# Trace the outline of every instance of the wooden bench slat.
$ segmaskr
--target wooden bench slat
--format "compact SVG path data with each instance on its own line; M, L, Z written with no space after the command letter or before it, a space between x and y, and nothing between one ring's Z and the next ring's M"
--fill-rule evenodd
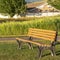
M29 30L28 35L31 33L40 34L44 35L55 36L56 33L51 33L53 34L44 32L34 31L30 31Z
M45 30L40 29L30 28L28 32L28 36L30 36L43 39L45 40L49 40L54 41L55 40L56 32L57 31Z
M15 39L23 42L25 42L35 44L39 46L45 46L50 47L50 45L42 44L32 41L19 38L17 38Z
M44 35L40 34L30 33L29 36L34 36L32 37L36 36L37 38L37 35L40 39L42 37L48 39L49 37L50 40L54 40L56 38L54 36Z
M53 34L57 32L55 31L47 30L39 29L33 28L29 28L30 32L31 30L34 31L39 31L37 32L41 31L40 32L52 33Z
M50 38L43 37L39 36L41 37L37 36L31 35L31 37L38 38L45 40L54 41L54 40Z

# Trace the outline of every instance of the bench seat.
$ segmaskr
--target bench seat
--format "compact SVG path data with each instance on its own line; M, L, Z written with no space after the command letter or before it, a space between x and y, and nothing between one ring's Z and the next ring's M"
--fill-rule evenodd
M45 47L50 47L52 45L49 45L41 43L34 41L27 40L20 38L16 38L17 41L20 41L30 43L40 46Z

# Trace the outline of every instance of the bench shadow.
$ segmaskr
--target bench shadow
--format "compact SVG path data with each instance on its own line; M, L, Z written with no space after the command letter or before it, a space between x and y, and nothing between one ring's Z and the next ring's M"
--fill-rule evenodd
M50 53L45 53L47 54L43 54L42 57L47 56L52 54ZM60 50L59 50L55 52L57 54L55 55L60 55ZM28 48L29 50L29 47L27 46L25 47L20 48L23 49L27 49ZM36 49L37 47L38 46L33 46L33 49Z
M56 51L56 55L60 55L60 50L58 51Z
M47 53L47 54L42 55L42 57L46 56L51 55L51 53Z
M42 57L46 56L51 55L51 53L47 53L43 55L42 56ZM60 55L60 50L55 52L57 56Z

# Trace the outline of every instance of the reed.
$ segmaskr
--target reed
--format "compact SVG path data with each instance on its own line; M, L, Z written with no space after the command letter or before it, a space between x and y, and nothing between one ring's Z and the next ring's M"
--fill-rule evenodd
M29 28L36 28L43 29L52 30L56 30L57 27L59 32L60 32L60 17L58 18L51 17L53 18L49 17L45 18L47 17L44 18L38 19L28 21L18 22L13 22L15 21L11 22L6 22L0 23L0 35L26 35L28 31Z

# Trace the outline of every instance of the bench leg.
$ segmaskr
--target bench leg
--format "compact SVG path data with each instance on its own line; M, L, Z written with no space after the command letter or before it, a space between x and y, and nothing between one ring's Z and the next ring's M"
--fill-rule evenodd
M28 43L29 47L29 49L33 49L32 44L30 43ZM29 37L29 40L32 41L32 37Z
M51 51L51 55L53 56L57 55L55 53L55 49L54 48L56 47L52 46L50 49Z
M42 57L42 53L43 47L38 47L39 51L39 53L38 57L42 58L40 57Z
M21 49L21 41L17 40L18 44L18 48Z
M29 49L33 49L32 44L30 43L28 43Z

